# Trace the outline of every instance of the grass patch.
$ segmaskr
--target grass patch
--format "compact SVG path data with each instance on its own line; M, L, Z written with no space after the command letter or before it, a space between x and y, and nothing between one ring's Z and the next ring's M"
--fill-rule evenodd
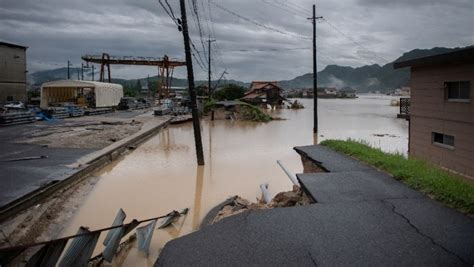
M240 114L242 119L245 120L253 121L258 122L268 122L274 119L271 116L267 114L258 107L241 101L238 101L238 105L240 106ZM206 114L214 108L216 107L217 103L214 99L211 100L205 103L204 108L204 113L207 113Z
M269 115L264 112L259 108L255 106L242 102L240 107L241 111L241 114L244 119L259 122L268 122L272 120L273 118Z
M336 140L324 140L321 144L370 164L391 174L397 179L402 181L411 187L418 190L447 205L469 214L474 214L474 184L468 182L456 175L443 170L436 166L421 160L413 159L406 159L403 155L386 153L376 148L371 147L367 143L351 140L344 141Z
M212 99L209 99L204 105L203 111L206 115L213 107L214 109L215 103L216 105L216 100Z

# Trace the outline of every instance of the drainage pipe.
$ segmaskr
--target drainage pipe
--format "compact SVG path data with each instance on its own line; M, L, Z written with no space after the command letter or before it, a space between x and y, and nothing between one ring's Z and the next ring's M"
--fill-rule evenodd
M293 183L295 185L299 186L299 183L295 175L291 173L290 172L280 161L281 160L277 160L277 162L279 165L283 170L289 178Z

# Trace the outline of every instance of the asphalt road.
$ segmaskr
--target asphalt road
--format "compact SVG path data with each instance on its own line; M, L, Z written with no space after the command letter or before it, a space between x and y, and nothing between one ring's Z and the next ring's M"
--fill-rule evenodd
M171 241L165 246L154 266L213 265L229 265L234 266L249 265L358 266L464 266L472 266L474 262L474 220L433 200L395 180L389 176L355 160L326 148L317 146L295 147L297 152L318 162L331 173L298 174L298 179L318 202L311 205L250 212L227 218L216 224L205 227L199 231Z
M29 135L29 133L44 130L51 126L59 126L63 124L72 124L76 123L80 124L85 121L67 119L48 122L44 121L20 125L0 127L0 206L5 205L18 198L50 182L62 180L68 177L74 170L66 166L74 163L82 157L97 150L98 149L56 148L48 147L37 145L15 143L15 140ZM105 118L130 119L146 112L145 110L136 110L134 111L117 111L113 113L103 114L98 116L90 117L91 121L95 119L106 120ZM40 157L45 156L44 158L31 160L11 161L13 159L29 157Z
M55 180L61 180L74 170L65 166L74 163L77 159L96 150L90 149L52 148L35 145L14 143L14 140L21 136L22 133L33 130L41 125L40 123L1 127L0 130L0 207L42 186ZM28 157L37 157L39 156L46 156L46 158L30 160L16 161L9 160Z

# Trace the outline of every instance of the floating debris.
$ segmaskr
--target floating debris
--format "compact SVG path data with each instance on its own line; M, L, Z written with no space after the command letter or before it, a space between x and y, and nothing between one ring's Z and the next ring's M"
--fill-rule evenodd
M396 135L390 134L373 134L373 136L380 137L385 137L385 136L394 138L398 138L401 137Z
M65 240L61 240L57 242L50 243L45 245L36 253L29 259L25 266L27 267L42 266L56 266L57 263L68 241L66 238Z
M126 216L125 212L120 208L112 224L112 226L115 226L122 225L124 220L125 220ZM120 231L122 229L120 228L116 228L111 230L107 233L107 234L103 242L103 245L107 246L107 245L112 237L116 234L115 233Z
M150 243L153 236L154 231L157 221L158 220L153 220L152 222L144 226L137 228L136 231L138 246L138 250L144 252L148 257Z
M93 252L99 238L100 232L97 232L89 235L85 235L74 238L70 245L66 251L61 261L58 266L62 267L71 266L86 266ZM81 226L76 234L83 234L91 232L86 228Z
M292 103L291 104L290 108L293 109L304 109L304 105L299 102L296 100Z
M158 229L162 229L167 227L176 222L181 216L181 215L185 215L188 213L189 209L187 208L185 208L182 212L174 211L168 214L166 219L158 228Z
M261 183L260 188L262 192L263 198L261 199L265 201L263 202L267 204L271 202L271 198L269 192L268 193L268 188L269 184L267 183L263 184L262 185Z

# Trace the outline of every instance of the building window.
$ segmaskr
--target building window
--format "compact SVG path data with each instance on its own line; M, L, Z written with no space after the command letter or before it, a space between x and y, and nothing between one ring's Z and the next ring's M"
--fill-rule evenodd
M449 101L469 101L470 99L470 82L468 81L458 81L454 82L445 82L445 98Z
M440 133L434 132L432 132L432 143L440 146L450 148L454 148L455 138L454 136Z

